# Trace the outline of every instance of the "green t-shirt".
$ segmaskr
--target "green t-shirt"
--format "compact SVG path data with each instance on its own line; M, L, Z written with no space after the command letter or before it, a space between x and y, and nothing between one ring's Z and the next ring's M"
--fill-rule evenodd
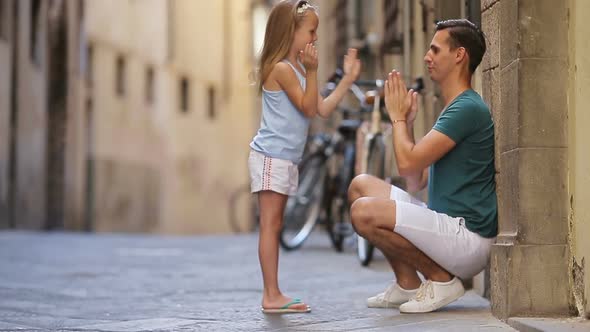
M428 188L429 200L428 207L437 212L446 214L452 217L463 217L469 230L487 238L491 238L497 236L497 203L495 187L494 150L494 126L489 109L478 94L471 89L464 92L454 99L439 117L433 128L449 137L456 143L455 147L439 160L432 164L430 168Z

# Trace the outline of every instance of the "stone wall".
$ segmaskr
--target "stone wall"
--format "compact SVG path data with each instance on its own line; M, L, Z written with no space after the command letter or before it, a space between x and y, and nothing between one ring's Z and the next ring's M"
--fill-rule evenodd
M568 3L548 0L490 0L482 2L482 27L488 39L488 49L483 64L484 97L491 106L496 128L496 159L499 220L499 235L491 255L491 297L493 313L500 318L528 315L569 315L572 302L568 266L568 228L569 202L567 181L568 177L568 148L567 129L568 103L567 96L568 74Z
M590 317L590 302L588 298L590 294L590 243L587 238L590 233L590 206L587 201L590 196L590 157L587 144L590 139L590 132L587 128L590 123L590 114L588 110L590 99L590 43L588 36L590 29L585 23L586 15L590 10L590 2L583 0L570 0L570 35L569 68L570 78L568 96L570 109L569 116L569 138L570 142L569 165L569 178L571 211L570 216L570 243L572 280L575 308L580 316Z

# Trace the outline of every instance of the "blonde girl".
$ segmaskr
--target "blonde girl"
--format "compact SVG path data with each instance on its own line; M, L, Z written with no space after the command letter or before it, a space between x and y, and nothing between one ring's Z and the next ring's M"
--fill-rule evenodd
M324 99L318 94L317 70L318 64L318 53L315 46L319 21L317 10L307 1L284 0L274 6L269 16L259 67L259 90L262 96L262 114L260 128L250 144L249 166L251 182L251 191L258 194L260 214L259 256L264 286L262 301L262 312L268 313L311 312L310 306L299 299L288 297L281 292L278 285L279 234L283 220L283 213L288 196L296 193L298 182L298 164L301 158L307 137L310 119L318 115L326 118L332 113L360 72L360 62L355 49L349 49L344 61L344 71L345 75L331 95Z

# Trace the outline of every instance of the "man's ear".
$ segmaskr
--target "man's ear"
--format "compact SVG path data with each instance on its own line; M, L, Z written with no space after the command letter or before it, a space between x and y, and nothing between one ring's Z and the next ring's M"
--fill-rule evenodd
M456 51L456 63L459 63L464 60L468 61L467 56L468 58L468 55L465 48L463 47L458 47Z

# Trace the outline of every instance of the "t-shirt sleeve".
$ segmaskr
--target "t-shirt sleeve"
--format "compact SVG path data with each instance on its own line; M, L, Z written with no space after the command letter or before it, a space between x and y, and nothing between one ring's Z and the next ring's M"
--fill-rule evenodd
M434 129L448 136L456 143L463 141L467 137L478 131L483 119L481 119L481 113L473 103L469 102L463 103L455 103L449 106L441 115L435 124L433 128Z

